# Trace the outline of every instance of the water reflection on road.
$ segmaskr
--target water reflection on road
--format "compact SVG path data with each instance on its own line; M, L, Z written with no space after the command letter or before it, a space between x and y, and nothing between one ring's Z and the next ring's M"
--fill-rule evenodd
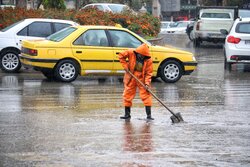
M152 113L155 120L149 123L143 120L145 113L142 103L138 95L135 98L132 110L132 118L130 122L125 122L119 119L119 115L123 114L122 98L123 86L116 77L107 77L106 81L88 77L79 77L74 83L61 83L48 81L39 73L30 71L17 74L7 74L0 72L0 161L2 166L130 166L214 166L249 166L250 114L249 104L250 98L250 65L233 65L232 71L224 70L223 63L223 51L221 46L207 45L194 49L186 37L174 38L170 36L166 38L166 44L171 44L194 53L199 63L196 71L189 76L185 76L178 82L174 84L167 84L158 79L152 83L152 89L160 99L175 112L181 112L186 123L172 125L170 119L170 113L154 99Z

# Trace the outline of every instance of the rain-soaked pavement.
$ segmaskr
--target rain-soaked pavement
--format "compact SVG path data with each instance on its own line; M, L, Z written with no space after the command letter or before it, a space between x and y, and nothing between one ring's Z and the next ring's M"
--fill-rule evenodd
M17 166L34 166L69 167L73 166L82 167L164 167L198 167L202 166L217 167L246 167L250 166L250 66L244 65L236 65L232 67L232 71L225 71L223 65L223 50L221 45L213 45L209 44L198 49L194 49L185 35L167 36L165 40L166 44L194 52L199 63L198 68L192 75L183 77L180 81L174 84L167 84L157 80L152 83L153 90L160 99L175 112L180 112L186 122L179 124L171 124L170 113L155 100L153 102L153 116L155 120L149 123L140 118L145 118L145 111L137 94L132 111L132 118L130 122L125 122L118 117L123 114L122 99L123 85L119 82L117 77L106 78L106 81L102 79L86 77L80 77L74 82L69 84L52 82L48 81L39 73L31 71L23 71L18 74L6 74L0 71L0 166L12 167Z

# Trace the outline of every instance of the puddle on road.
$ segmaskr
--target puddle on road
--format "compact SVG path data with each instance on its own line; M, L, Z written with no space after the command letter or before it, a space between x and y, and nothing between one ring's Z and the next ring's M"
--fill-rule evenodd
M0 161L7 166L132 166L169 166L173 167L186 166L232 166L236 167L249 166L250 144L250 111L249 107L250 95L249 73L244 71L247 66L233 66L232 71L223 71L223 57L220 53L222 48L217 48L206 57L205 53L209 49L201 48L197 59L202 61L197 70L191 76L185 76L178 82L174 84L167 84L158 80L152 83L153 92L174 112L180 112L185 122L177 124L172 124L170 118L171 114L154 99L153 101L152 114L155 120L149 123L142 119L146 117L144 108L138 94L135 98L131 113L132 117L129 123L119 119L119 116L124 114L122 99L123 85L117 80L100 81L93 79L80 78L71 84L49 82L34 74L35 78L30 74L14 75L3 75L0 79L0 144L1 148ZM218 51L218 55L213 53ZM211 59L211 63L206 63Z

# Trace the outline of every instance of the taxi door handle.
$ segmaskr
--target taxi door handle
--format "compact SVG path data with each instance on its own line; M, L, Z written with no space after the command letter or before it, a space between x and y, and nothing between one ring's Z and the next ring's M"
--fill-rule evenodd
M76 51L76 53L82 53L82 51Z
M121 53L120 52L116 52L117 55Z

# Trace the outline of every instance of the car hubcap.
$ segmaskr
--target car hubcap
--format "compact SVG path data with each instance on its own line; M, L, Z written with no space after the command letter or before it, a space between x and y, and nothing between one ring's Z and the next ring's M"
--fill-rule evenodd
M169 64L165 67L164 72L164 74L167 79L172 80L176 79L179 75L180 72L178 66L174 64Z
M75 75L76 71L75 72L75 68L72 64L68 63L66 63L62 65L59 70L59 73L62 78L66 80L72 79Z
M4 68L8 70L12 70L16 68L17 68L17 67L19 63L18 57L14 54L13 53L9 53L5 55L4 55L2 59L2 64Z

